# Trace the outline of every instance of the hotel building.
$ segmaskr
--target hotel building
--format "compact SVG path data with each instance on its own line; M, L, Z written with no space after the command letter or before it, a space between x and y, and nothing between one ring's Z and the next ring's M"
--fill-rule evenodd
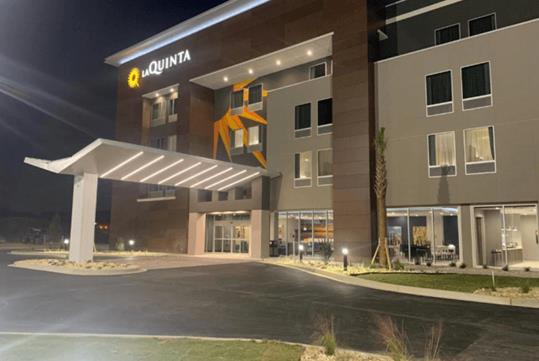
M388 185L387 204L389 247L392 256L408 262L465 263L470 266L539 265L537 204L539 196L539 103L535 99L539 89L538 47L533 45L539 34L539 2L527 0L422 0L378 1L356 0L231 0L108 57L105 62L118 68L116 142L102 140L95 148L109 147L101 162L111 161L101 168L94 163L83 170L118 182L113 182L110 242L116 246L134 238L138 247L197 255L214 254L260 258L281 255L297 255L301 244L306 256L320 256L330 246L339 257L341 248L348 247L352 260L369 260L376 245L373 138L377 129L386 128Z

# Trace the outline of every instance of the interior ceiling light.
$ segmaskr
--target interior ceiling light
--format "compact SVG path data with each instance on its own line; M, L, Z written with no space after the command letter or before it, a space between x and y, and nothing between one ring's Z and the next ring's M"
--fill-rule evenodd
M156 158L145 164L128 174L122 177L121 180L124 180L136 174L150 166L155 163L163 159L165 155L161 155Z
M228 76L224 76L223 78L224 82L228 82L229 80Z
M255 173L240 179L234 182L222 187L218 189L218 191L222 191L223 190L231 187L239 183L254 177L260 174L260 172L257 172Z
M101 177L105 177L112 173L113 172L121 168L130 162L137 158L143 154L143 152L142 151L122 162L109 170L101 175Z
M192 169L201 165L203 163L199 162L198 162L170 176L158 182L158 184L161 184L170 180Z
M307 56L312 56L313 54L312 50L310 49L308 50L307 51Z
M218 166L216 165L213 166L204 170L189 177L175 184L175 186L178 186L187 182L193 179L210 171L216 168Z
M283 63L280 62L282 61L278 59L276 61L276 65L279 66Z
M243 170L230 176L226 178L205 187L206 190L211 188L224 182L235 177L247 172L246 170Z
M179 160L171 164L152 174L142 179L140 182L144 182L162 173L176 165L184 161L183 157L182 159Z
M248 73L252 75L254 73L253 69L249 68L251 69L248 69Z

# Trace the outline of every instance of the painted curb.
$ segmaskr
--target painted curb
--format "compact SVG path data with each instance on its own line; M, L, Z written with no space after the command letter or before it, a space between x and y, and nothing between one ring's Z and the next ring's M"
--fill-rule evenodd
M363 279L356 277L340 275L325 271L312 268L303 267L292 265L269 262L262 262L266 264L279 266L304 272L320 277L346 284L384 291L417 296L437 298L460 301L482 303L515 307L528 308L534 308L539 309L539 300L520 298L499 297L452 291L440 290L399 285L368 280Z
M98 276L116 276L134 274L142 273L148 271L143 268L137 268L126 270L97 270L99 271L91 270L83 270L69 269L61 267L55 268L43 266L29 265L22 265L13 263L8 265L8 267L38 271L54 273L69 275L74 276L89 276L93 277Z

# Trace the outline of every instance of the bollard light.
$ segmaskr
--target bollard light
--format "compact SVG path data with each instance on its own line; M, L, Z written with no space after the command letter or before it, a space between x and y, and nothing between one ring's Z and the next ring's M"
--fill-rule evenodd
M65 238L63 243L65 244L63 245L68 245L70 241L69 240L68 238Z
M135 245L135 240L131 239L128 241L129 246L132 247Z
M349 252L348 248L344 247L342 248L343 260L343 267L344 271L347 271L348 265L348 256Z
M304 246L305 245L301 244L298 246L299 252L300 261L304 260L303 259Z

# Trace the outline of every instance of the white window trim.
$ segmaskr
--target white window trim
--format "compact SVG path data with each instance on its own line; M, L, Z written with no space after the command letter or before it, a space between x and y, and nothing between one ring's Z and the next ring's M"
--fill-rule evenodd
M248 96L247 102L247 106L251 106L258 105L263 103L263 98L264 98L263 94L264 86L263 88L263 83L258 83L254 84L250 84L252 85L248 86L249 95L250 97L250 88L260 86L261 88L261 100L260 102L252 103L249 102L249 98Z
M489 33L490 32L498 29L497 18L496 12L491 12L493 13L489 13L473 18L468 20L467 23L468 37L474 37L485 33ZM470 24L472 21L485 17L489 16L493 15L494 15L494 29L490 31L474 35L470 35Z
M436 43L437 39L436 37L437 31L446 29L452 27L456 25L458 26L458 36L459 38L446 43L448 43L458 40L462 38L461 26L460 22L458 23L456 23L438 28L434 29L434 44L435 46L445 44L445 43L442 43L438 44L437 41Z
M427 140L426 144L427 150L427 174L428 178L435 179L433 178L452 177L456 177L458 174L456 147L456 132L454 131L442 131L444 132L440 132L427 134ZM455 163L456 164L450 165L455 167L455 174L453 175L437 176L431 176L430 173L430 169L442 168L442 166L437 165L431 166L430 163L430 158L429 137L432 135L445 134L449 134L447 133L452 133L453 135L453 144L455 155Z
M463 140L464 154L465 170L465 174L471 176L475 175L492 174L497 174L497 157L496 140L495 127L492 125L486 125L484 126L476 127L463 129ZM467 157L466 146L466 131L469 130L480 129L485 128L489 128L492 127L494 155L493 153L494 160L490 161L482 161L468 162L466 161ZM480 164L486 164L489 163L494 163L494 171L490 172L468 173L467 170L467 165Z
M471 64L469 64L460 67L460 81L461 101L462 111L471 111L486 108L493 107L494 103L494 98L493 94L494 92L492 72L492 65L490 60L482 61ZM488 62L489 70L490 94L486 94L474 97L464 98L463 91L463 78L462 69L470 67L477 65L484 64ZM484 106L468 109L464 109L464 101L472 100L477 99L491 97L491 105Z
M333 114L332 117L332 122L328 124L323 125L319 125L318 122L319 119L318 104L321 101L327 100L331 100L332 103L333 101L333 97L329 97L329 98L318 99L317 102L317 110L316 108L317 114L316 121L317 135L328 135L333 133L332 131L327 133L319 134L318 130L330 127L334 126L333 125Z
M304 139L309 138L313 136L313 107L312 102L306 102L308 103L303 103L295 106L294 109L294 139ZM306 105L309 104L310 106L310 126L305 128L295 129L296 115L296 108L299 106ZM298 137L296 134L307 129L311 130L309 135L305 136Z
M244 93L244 89L243 89L236 91L232 90L230 93L230 107L232 111L234 111L243 110L244 104L245 106ZM233 97L235 93L239 93L237 92L242 92L242 105L239 107L233 107Z
M326 184L320 185L319 179L326 179L333 178L333 174L329 175L321 176L319 174L319 156L321 151L331 150L333 153L333 148L323 148L317 150L317 160L316 166L317 186L320 187L325 187L334 185L332 184ZM332 159L332 163L333 165L333 161Z
M295 152L293 161L294 167L293 188L295 189L306 188L310 188L314 185L312 183L313 175L313 152L309 150L310 151L299 152ZM295 162L296 154L300 154L300 161L301 159L301 153L308 153L306 152L310 153L310 160L311 166L310 164L311 170L311 177L309 178L296 178L295 175ZM295 181L298 180L309 180L310 184L309 185L301 186L296 186Z
M426 104L425 113L427 118L450 114L454 113L455 108L454 101L454 91L453 76L452 69L447 69L428 74L425 75L424 83L425 85L425 106ZM446 102L428 105L428 92L427 79L429 76L441 74L446 72L450 72L451 92L451 102ZM446 105L447 104L452 104L452 111L433 115L428 115L428 109L442 105Z
M312 65L313 66L309 66L309 80L311 80L320 78L322 77L312 77L311 70L316 67L322 64L324 64L324 71L325 75L323 76L327 76L328 74L328 66L327 61L323 61Z

